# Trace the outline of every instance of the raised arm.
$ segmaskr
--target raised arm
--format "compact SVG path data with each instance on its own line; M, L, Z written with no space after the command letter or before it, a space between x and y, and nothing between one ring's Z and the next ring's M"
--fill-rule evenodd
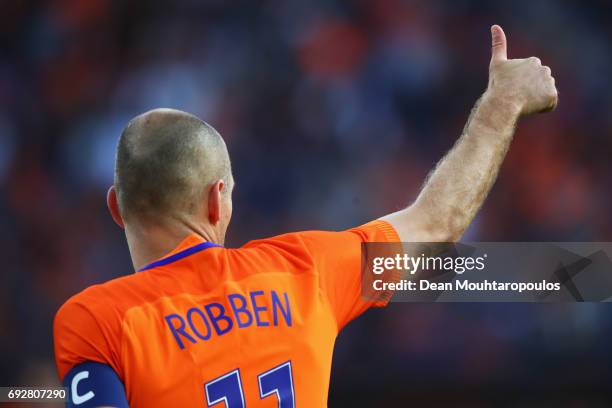
M506 37L501 27L496 25L491 28L492 40L492 57L490 62L488 87L473 109L462 134L454 146L438 164L428 177L416 201L409 207L381 218L392 224L404 242L450 242L458 240L466 230L491 189L512 139L517 121L521 116L553 110L557 102L557 89L549 67L543 66L537 57L508 60Z

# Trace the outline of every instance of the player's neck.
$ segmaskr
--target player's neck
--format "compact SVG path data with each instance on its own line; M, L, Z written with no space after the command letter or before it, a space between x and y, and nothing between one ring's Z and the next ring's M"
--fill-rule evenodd
M202 227L198 228L191 225L183 224L168 226L161 225L145 226L127 226L125 230L133 265L136 271L140 270L147 265L163 257L175 248L186 238L190 235L195 234L207 241L215 243L214 232Z

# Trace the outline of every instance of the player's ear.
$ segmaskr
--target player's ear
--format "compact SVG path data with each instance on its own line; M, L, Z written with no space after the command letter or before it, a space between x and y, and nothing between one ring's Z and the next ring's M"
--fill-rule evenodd
M109 189L107 193L107 205L112 217L116 224L122 228L124 228L124 223L119 210L119 205L118 205L116 189L113 184Z
M211 186L209 191L208 198L208 214L209 222L213 225L217 224L221 218L222 194L223 189L225 188L225 184L223 180L218 180Z

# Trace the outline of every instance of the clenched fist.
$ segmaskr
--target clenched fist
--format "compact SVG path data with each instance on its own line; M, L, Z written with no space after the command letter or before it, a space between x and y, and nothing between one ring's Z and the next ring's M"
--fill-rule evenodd
M507 59L507 43L505 34L500 26L494 24L491 28L492 40L492 56L489 71L489 82L487 92L492 95L516 106L521 115L525 115L553 110L557 106L558 95L554 79L548 66L543 66L539 58L533 57L522 59Z

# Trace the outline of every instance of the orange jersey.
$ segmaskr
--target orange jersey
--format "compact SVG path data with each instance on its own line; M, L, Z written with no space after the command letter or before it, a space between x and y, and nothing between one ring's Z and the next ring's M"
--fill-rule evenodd
M196 235L189 236L169 254L140 272L91 287L69 299L57 313L54 324L55 356L60 379L77 364L87 361L104 363L112 367L123 383L130 407L174 406L179 407L225 406L231 398L242 398L242 406L279 407L279 399L284 398L284 406L326 407L333 348L337 334L347 323L370 307L384 305L386 301L366 301L361 296L361 243L366 242L399 242L396 231L385 221L375 221L359 227L341 232L307 231L254 241L238 249L228 249L205 242Z

